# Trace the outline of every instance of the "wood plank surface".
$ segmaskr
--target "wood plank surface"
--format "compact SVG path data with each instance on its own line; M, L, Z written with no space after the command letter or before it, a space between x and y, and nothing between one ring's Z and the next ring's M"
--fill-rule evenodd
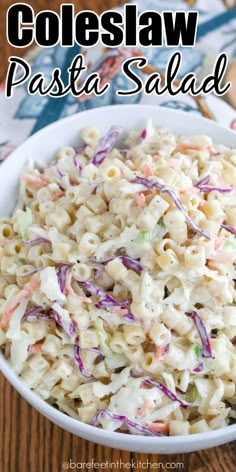
M169 455L150 455L125 452L97 445L78 438L64 431L50 422L28 405L0 374L0 472L59 472L65 470L126 470L126 463L130 463L132 470L180 470L187 472L236 472L236 442L212 449L189 454ZM5 21L6 11L14 2L10 0L0 0L0 81L4 80L7 68L8 57L13 54L23 55L25 49L14 49L6 41ZM100 12L120 4L122 0L80 0L75 3L76 12L83 9L90 9ZM48 8L59 12L60 0L32 0L28 2L37 12ZM92 463L92 461L102 464L96 469L87 469L83 463ZM104 468L105 461L118 462L117 466ZM72 2L69 0L64 0L63 4Z

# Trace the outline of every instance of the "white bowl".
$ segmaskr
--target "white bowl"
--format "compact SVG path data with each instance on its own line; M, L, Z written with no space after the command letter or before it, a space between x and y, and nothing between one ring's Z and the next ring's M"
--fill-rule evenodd
M158 127L168 127L172 132L187 135L198 135L203 134L211 136L215 142L224 144L230 147L236 147L236 133L215 123L195 115L160 107L136 105L121 105L90 110L67 118L48 126L31 137L15 151L0 167L0 217L11 213L17 200L18 190L18 179L21 168L29 158L45 161L51 160L57 148L63 145L78 146L80 142L79 131L89 125L95 125L101 133L105 133L112 125L119 125L124 127L125 131L132 129L141 129L145 127L148 120L152 119L154 125ZM223 444L236 439L236 424L217 430L205 433L186 436L166 437L146 437L106 431L83 423L72 418L52 407L30 390L24 382L15 374L7 360L0 353L0 367L2 372L8 380L25 399L42 414L64 429L78 436L100 444L120 449L148 453L166 453L189 452L204 449Z

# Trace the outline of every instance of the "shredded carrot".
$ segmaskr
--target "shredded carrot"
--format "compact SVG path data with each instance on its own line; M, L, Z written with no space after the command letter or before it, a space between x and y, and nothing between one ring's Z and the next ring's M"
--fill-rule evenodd
M148 165L146 165L145 168L145 176L148 177L153 176L153 172L152 168Z
M153 155L152 158L154 162L158 162L161 158L161 156L159 155Z
M142 193L141 193L138 198L137 201L137 205L139 208L143 208L145 205L145 195Z
M72 273L69 269L67 272L65 284L65 289L66 295L76 296L76 295L71 285Z
M66 295L69 295L76 298L79 302L90 303L91 303L91 299L87 297L83 296L80 296L75 293L72 287L71 282L72 276L72 272L70 271L68 271L66 276L65 289Z
M141 387L144 389L149 389L153 388L153 386L144 382L141 384Z
M22 178L26 183L35 187L39 189L47 186L48 184L49 183L45 181L43 177L37 176L28 175L24 175Z
M208 145L206 149L211 153L215 154L216 153L216 149L209 145L209 147Z
M159 360L163 360L165 352L165 348L163 347L161 347L157 346L156 349L156 359Z
M107 321L102 319L103 326L106 328L107 327L109 327L109 325Z
M13 239L4 239L4 245L6 246L10 244L14 241L17 241Z
M190 187L190 188L185 190L185 189L179 191L180 194L185 194L189 193L198 194L200 191L200 189L196 187Z
M142 192L145 197L151 194L152 193L151 190L146 190Z
M124 315L128 314L128 310L124 308L116 307L112 308L111 308L108 310L112 313L115 313L120 315L122 316L126 316Z
M42 345L41 343L37 343L33 345L30 348L30 354L34 354L41 353L42 349Z
M149 408L153 406L153 401L151 400L145 400L141 407L137 410L136 415L137 416L139 417L143 415L143 413L149 409Z
M40 287L41 283L41 281L39 277L33 279L29 282L26 284L24 288L28 295L30 296L36 289Z
M200 151L207 150L209 152L216 152L214 148L213 147L209 145L204 147L204 146L190 145L192 144L179 143L176 149L179 150L183 149L186 150L193 150Z
M177 168L179 164L179 160L174 158L166 158L165 161L168 166L169 167L175 169Z
M147 333L150 329L151 325L151 321L146 319L141 319L141 326L144 332Z
M22 301L28 297L30 297L35 290L40 286L41 282L40 278L35 278L26 284L23 290L16 294L10 301L7 306L2 318L0 322L0 327L4 329L7 329L9 324L10 319L12 314Z
M205 149L200 147L201 146L187 144L183 143L179 143L176 148L178 150L184 149L185 150L194 150L199 151Z
M65 195L65 192L63 191L58 193L57 193L52 196L51 201L53 202L57 201L57 200Z
M224 186L225 185L225 181L224 180L219 178L218 181L218 185L220 185Z
M200 202L199 200L198 208L202 208L205 204L205 200L201 200Z
M169 423L150 423L148 426L151 431L163 433L164 434L168 434L169 432Z
M220 248L224 242L225 241L225 237L224 235L220 237L215 240L214 249L216 250Z
M216 418L217 414L218 413L215 414L207 415L207 420L210 421L215 418Z
M211 261L226 263L228 263L232 262L235 256L234 254L226 251L218 251L212 256L207 258Z
M87 297L80 296L76 296L77 299L81 302L90 304L91 303L91 299Z

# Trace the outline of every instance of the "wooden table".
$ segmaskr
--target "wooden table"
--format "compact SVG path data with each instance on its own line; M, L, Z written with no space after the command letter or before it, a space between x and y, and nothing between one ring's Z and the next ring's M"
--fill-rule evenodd
M147 462L152 463L163 463L155 470L180 470L192 472L208 471L213 472L234 472L236 468L236 442L220 447L195 453L174 455L151 455L125 452L100 446L76 437L55 426L27 404L0 374L0 472L59 472L63 470L67 470L64 464L69 462L80 463L95 461L101 463L108 461L114 462L121 461L121 466L116 469L106 469L110 470L123 470L122 462L130 462L136 464L136 470L151 469ZM5 16L7 9L15 2L12 0L1 0L0 19L0 80L4 79L7 67L8 57L13 54L20 55L26 50L15 50L7 44L5 32ZM90 9L100 12L113 7L121 2L121 0L82 0L73 3L77 4L77 10ZM50 8L59 11L60 0L33 0L28 1L37 12L41 10ZM183 463L182 469L172 463ZM64 3L71 3L70 0L64 0ZM98 470L106 470L101 466ZM79 470L86 470L85 466ZM75 470L82 466L79 464Z

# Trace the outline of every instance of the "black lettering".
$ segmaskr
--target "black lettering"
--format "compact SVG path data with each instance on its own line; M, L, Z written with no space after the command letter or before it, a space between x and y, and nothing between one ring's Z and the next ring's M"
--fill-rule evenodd
M203 93L208 93L214 89L214 92L219 96L226 94L231 87L232 84L228 82L222 89L221 87L221 83L224 77L225 73L227 69L228 62L228 58L226 53L222 53L217 59L213 72L214 82L213 88L207 89L206 83L204 87L203 88Z
M147 64L147 59L143 57L139 57L135 58L127 59L122 65L122 70L125 75L133 82L137 85L137 87L131 90L127 91L121 90L119 90L115 93L119 96L129 96L137 94L142 91L143 87L143 83L139 76L133 72L130 68L131 65L137 63L137 66L139 69L143 67Z
M7 73L6 84L5 89L7 98L11 98L13 94L12 92L14 87L17 87L26 81L29 76L31 71L30 67L26 61L17 57L12 57L9 59L10 65ZM18 75L19 77L18 65L22 68L22 72L24 73L22 75L19 79ZM18 77L17 81L15 78Z
M179 91L180 92L184 94L191 93L193 96L194 94L194 88L196 84L196 77L194 73L190 73L182 79L181 84Z
M215 85L216 79L214 75L209 75L211 76L206 77L204 81L199 88L199 89L194 92L193 95L197 95L202 92L203 93L207 94L213 92L211 91L215 91Z
M86 11L77 14L75 22L75 34L76 40L79 45L83 47L88 46L90 47L96 45L99 39L99 21L98 17L96 13L91 11Z
M37 15L35 25L35 37L36 41L40 46L45 47L50 47L54 46L58 43L59 37L59 18L57 14L51 11L43 11Z
M165 28L167 45L170 46L175 47L180 45L185 46L194 46L195 42L198 14L197 12L176 12L174 20L174 16L173 12L164 12L163 15L165 24Z
M77 92L80 95L84 94L89 95L94 94L95 96L99 96L104 94L110 86L110 84L106 83L103 88L100 89L101 79L98 74L99 73L92 73L86 80L83 87Z
M177 76L181 65L182 60L182 56L180 52L175 52L171 57L167 65L166 72L166 85L162 90L160 94L160 95L165 93L167 91L171 96L175 96L179 93L179 89L173 90L172 85L176 79Z
M69 69L68 68L69 76L69 85L67 90L70 91L73 96L77 97L83 94L89 95L93 93L96 96L103 95L110 86L107 82L104 87L100 88L101 83L101 79L97 73L93 73L87 77L86 81L85 81L83 86L79 89L75 86L78 84L81 73L82 72L87 70L87 68L84 64L84 58L82 54L78 54L74 59Z
M73 46L74 30L74 5L67 5L63 4L62 6L61 4L61 26L62 24L61 33L61 42L62 46Z
M42 96L46 95L45 92L45 86L44 88L45 82L45 78L42 73L38 73L34 75L30 82L28 86L28 92L30 95L34 95L37 93Z
M157 12L145 12L140 15L139 24L142 25L146 25L146 27L141 29L139 33L139 41L142 46L162 46L162 20L161 15Z
M34 76L30 82L28 88L28 93L31 95L39 94L37 95L43 96L48 95L50 91L50 96L55 97L61 97L65 95L66 93L63 82L62 83L61 76L61 70L56 68L53 72L53 77L48 86L46 86L47 80L43 75L42 73L38 73L34 75Z
M155 73L150 75L145 84L145 92L148 94L154 93L161 96L167 92L172 96L177 95L181 90L173 88L174 83L176 78L178 74L181 63L182 57L180 52L175 52L171 57L166 67L165 78L165 84L161 89L160 87L163 79L159 73Z
M101 26L109 33L102 33L101 36L102 41L105 46L110 47L117 47L121 45L123 41L123 30L121 27L117 26L117 24L121 24L123 23L123 19L121 14L117 12L106 12L101 15Z
M70 79L69 80L70 84L71 92L73 96L77 96L78 92L76 86L79 80L81 73L82 72L87 70L87 68L84 64L84 58L82 54L78 54L74 59L69 69L68 70Z
M19 3L15 4L8 9L7 18L7 35L8 41L12 46L19 47L24 47L28 46L32 43L33 39L33 25L32 25L34 18L34 13L33 9L28 5ZM24 24L32 24L31 28L24 28Z
M124 22L125 28L125 46L136 46L137 44L137 5L130 5L126 4L125 7L125 24Z
M161 83L161 78L159 73L153 73L147 80L145 86L145 90L147 94L151 94L151 93L155 92L155 94L159 95L159 87Z
M227 53L222 53L218 57L213 70L213 73L205 78L202 82L198 89L195 87L197 80L194 73L192 75L193 79L193 83L191 87L191 93L194 97L202 93L206 95L212 92L216 93L219 97L227 93L231 86L231 83L228 82L222 89L221 87L221 83L224 77L225 73L227 69L228 62ZM186 88L185 83L183 86L184 80L182 80L181 85L181 91L183 87Z

